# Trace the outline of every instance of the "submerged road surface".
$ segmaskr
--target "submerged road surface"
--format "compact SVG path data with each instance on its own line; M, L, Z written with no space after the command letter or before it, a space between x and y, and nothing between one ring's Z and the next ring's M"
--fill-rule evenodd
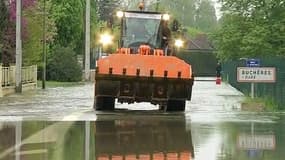
M16 94L6 97L0 99L0 117L2 120L9 119L13 120L13 117L15 117L27 120L68 120L69 117L72 120L96 120L96 113L93 109L94 93L94 86L91 82L86 84L72 87L63 87L49 88L45 90L39 89L35 91L26 92L23 94ZM225 84L221 85L217 85L212 81L196 81L193 88L192 101L188 101L186 104L186 115L193 115L195 118L195 114L202 118L206 114L211 114L230 113L234 109L238 109L242 95L240 93L230 86ZM116 102L116 114L123 110L138 110L139 113L143 110L152 110L148 113L155 114L165 114L162 112L153 110L158 110L158 106L152 105L148 103L122 104ZM97 112L97 114L107 114L104 112Z
M152 159L209 160L247 160L251 159L266 160L283 160L285 156L285 113L249 112L241 111L242 94L227 84L217 85L212 81L195 81L192 100L186 103L186 112L167 113L158 111L158 107L147 103L131 104L116 104L117 109L113 112L98 112L93 110L93 83L73 87L57 88L52 88L25 93L24 95L13 95L0 99L0 160L20 159L55 160L86 159L107 160L111 159L124 160Z

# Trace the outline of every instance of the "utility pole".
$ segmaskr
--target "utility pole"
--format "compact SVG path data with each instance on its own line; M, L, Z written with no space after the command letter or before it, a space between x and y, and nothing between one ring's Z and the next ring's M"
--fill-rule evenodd
M85 18L86 16L85 25L85 81L89 81L90 79L90 0L86 0L86 11Z
M15 140L16 144L14 148L15 150L15 160L21 160L21 156L20 152L21 153L22 137L22 122L23 121L19 120L15 122L15 132L16 130L15 136Z
M85 124L85 150L84 148L85 152L85 160L90 160L90 121L86 121Z
M42 37L43 41L43 64L42 79L42 89L45 89L46 87L45 88L46 84L45 86L46 78L46 0L44 0L43 9L43 39Z
M182 25L184 25L185 17L185 5L183 3L182 10L182 14L183 12L182 17Z
M21 15L22 5L21 0L17 0L16 3L16 76L15 74L16 80L16 91L17 93L21 93L22 91L22 72L22 48L21 31Z

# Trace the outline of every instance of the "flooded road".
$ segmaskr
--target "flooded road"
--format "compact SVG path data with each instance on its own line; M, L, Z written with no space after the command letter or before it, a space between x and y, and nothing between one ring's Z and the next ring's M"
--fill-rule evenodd
M14 95L1 99L0 106L0 160L20 160L25 159L34 160L112 160L158 160L162 159L169 160L250 160L283 160L285 156L285 113L261 113L240 111L240 103L243 97L240 93L227 84L217 85L211 81L198 81L194 84L192 101L186 103L186 112L172 113L166 113L162 111L157 111L158 107L145 103L129 105L123 104L116 104L117 109L113 112L96 112L92 110L93 100L93 84L88 84L74 87L60 88L51 88L46 91L38 90L25 95Z

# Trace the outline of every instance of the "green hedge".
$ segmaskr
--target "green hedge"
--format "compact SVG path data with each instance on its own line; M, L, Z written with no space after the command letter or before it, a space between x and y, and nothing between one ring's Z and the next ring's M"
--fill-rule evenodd
M47 80L51 80L65 82L74 82L81 81L82 79L82 70L77 60L75 52L70 48L68 47L56 47L54 50L53 54L51 56L48 60L47 67Z

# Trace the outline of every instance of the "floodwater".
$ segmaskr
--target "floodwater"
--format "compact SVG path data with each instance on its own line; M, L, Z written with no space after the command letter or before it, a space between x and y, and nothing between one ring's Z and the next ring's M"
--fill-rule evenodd
M187 108L185 112L166 113L161 111L155 111L159 107L144 103L128 105L124 104L116 104L117 109L113 112L97 112L92 109L93 101L93 84L88 84L74 87L58 88L51 88L46 91L39 90L23 95L13 95L0 99L0 160L109 160L283 160L285 156L285 113L266 113L242 111L240 104L244 96L227 84L217 85L212 81L198 81L194 84L192 101L186 103Z

